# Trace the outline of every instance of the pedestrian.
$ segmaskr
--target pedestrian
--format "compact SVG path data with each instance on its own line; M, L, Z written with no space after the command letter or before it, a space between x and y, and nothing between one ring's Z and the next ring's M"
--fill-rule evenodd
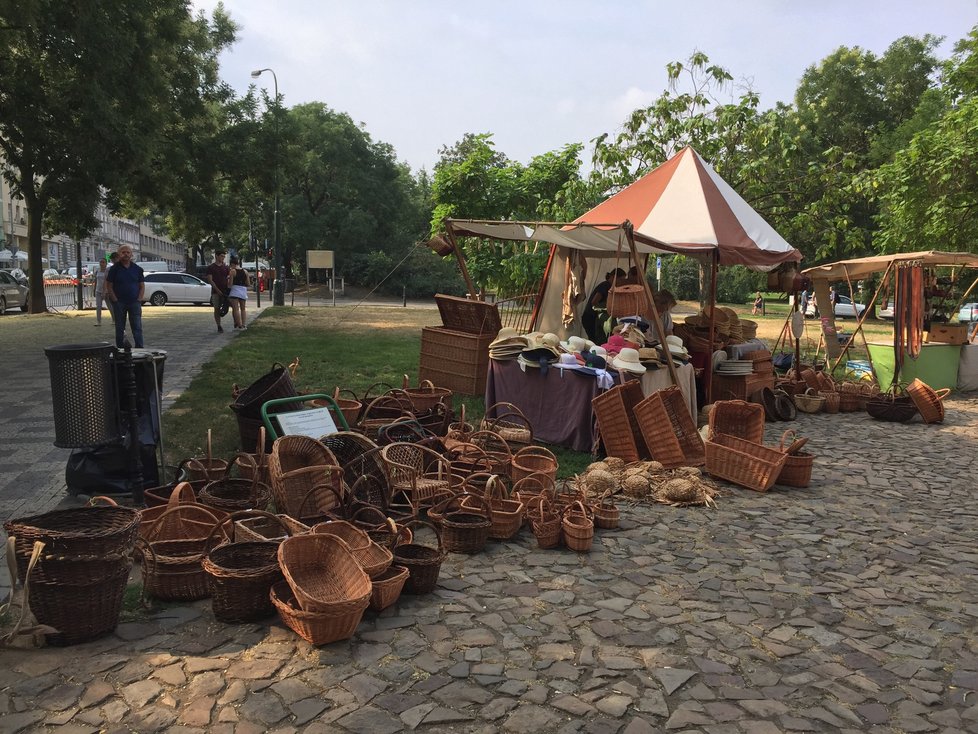
M800 311L804 316L807 312L809 301L809 294L806 288L801 292L800 297Z
M829 296L830 309L834 316L834 312L835 306L838 300L837 294L835 290L834 286L830 286Z
M145 292L144 273L141 267L132 261L133 252L131 246L123 244L118 251L118 261L108 270L105 280L105 291L114 313L116 347L121 349L123 345L127 317L136 348L144 348L141 315L141 307Z
M670 312L677 304L676 297L669 291L664 289L655 293L653 300L656 310L659 315L663 328L664 336L669 336L673 334L673 320Z
M233 256L230 258L229 299L235 329L246 329L246 305L248 296L249 278L247 271L242 267L238 258Z
M96 311L96 326L101 326L103 301L114 322L114 316L111 305L108 300L105 294L105 289L106 277L108 272L106 259L102 258L99 263L99 268L95 275L94 292Z
M589 339L597 344L604 343L605 339L602 317L607 320L606 306L607 296L616 280L625 278L626 274L620 267L605 274L605 279L594 288L591 293L581 317L582 325Z
M206 280L212 285L211 304L214 310L214 317L218 333L224 332L221 322L222 317L227 311L224 307L230 289L229 285L230 269L225 263L226 251L217 249L214 256L214 262L206 269Z
M757 291L754 299L752 311L752 315L756 315L763 312L763 299L760 291Z

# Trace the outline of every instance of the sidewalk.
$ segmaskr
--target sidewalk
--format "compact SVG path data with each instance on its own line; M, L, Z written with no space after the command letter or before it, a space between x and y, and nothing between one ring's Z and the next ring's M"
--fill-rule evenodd
M215 622L208 601L164 607L152 616L125 622L104 639L64 649L4 650L0 676L0 729L4 732L199 732L208 734L462 732L643 734L664 731L710 734L774 734L778 732L961 732L978 730L978 552L978 511L974 507L978 455L978 397L950 399L942 425L879 423L864 414L799 415L799 421L768 425L765 443L776 445L786 427L811 440L804 450L817 454L812 485L807 489L733 490L712 509L631 504L622 497L622 529L597 531L591 554L540 550L526 529L515 541L489 543L482 554L447 556L435 594L403 599L382 614L367 612L353 639L314 649L275 620L231 626ZM47 367L39 344L14 384L27 392L0 405L0 453L0 501L43 510L61 500L65 452L53 450ZM152 326L150 345L170 350L164 384L170 399L231 334L215 335L209 313L167 312ZM19 470L11 472L8 456L17 455ZM7 499L26 486L25 498Z

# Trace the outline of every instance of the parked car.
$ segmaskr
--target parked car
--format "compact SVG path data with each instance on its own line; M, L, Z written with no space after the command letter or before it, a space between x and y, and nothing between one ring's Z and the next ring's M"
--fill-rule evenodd
M958 318L959 322L964 323L970 323L978 320L978 303L966 303L968 304L963 304L959 311Z
M59 280L63 278L60 272L56 269L52 268L48 268L43 271L42 278L45 280Z
M858 318L865 309L865 305L853 302L849 296L837 294L834 312L835 318ZM816 317L815 306L810 300L806 312L807 319Z
M168 303L192 303L196 305L203 305L209 302L212 290L210 284L195 276L185 273L156 272L145 274L145 280L144 301L155 306L162 306Z
M21 284L9 273L5 271L0 271L0 315L5 314L8 308L20 308L22 312L27 312L28 290L27 286Z
M26 273L20 268L13 268L11 269L4 269L4 271L10 274L16 281L22 285L27 286L28 284L28 277Z
M894 317L894 310L893 312L894 305L893 301L890 301L885 308L878 309L877 314L880 319L887 320L892 320Z

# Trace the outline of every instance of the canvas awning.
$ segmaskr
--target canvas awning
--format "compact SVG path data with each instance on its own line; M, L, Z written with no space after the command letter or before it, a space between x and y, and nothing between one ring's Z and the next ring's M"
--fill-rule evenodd
M813 279L842 280L848 277L852 279L860 279L877 272L884 272L891 263L919 261L926 267L952 266L978 268L978 255L971 253L954 253L935 251L921 251L909 253L900 253L845 260L809 268L802 271Z
M627 252L626 228L631 225L626 221L613 224L598 224L585 222L569 223L448 219L444 225L456 236L474 236L509 241L539 242L581 251L585 255L604 257L611 255L620 247ZM635 235L635 241L639 252L645 254L677 252L666 243L641 235Z

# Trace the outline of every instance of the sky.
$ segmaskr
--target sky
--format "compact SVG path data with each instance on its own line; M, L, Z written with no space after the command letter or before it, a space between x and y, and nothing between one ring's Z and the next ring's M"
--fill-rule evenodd
M225 0L224 6L239 26L239 42L220 59L223 80L243 94L254 81L272 90L271 74L252 80L250 70L268 67L275 71L285 106L319 101L363 124L374 140L392 144L400 161L431 172L443 146L451 146L467 133L492 132L497 150L520 162L575 142L586 143L602 133L616 133L630 111L649 103L668 87L666 65L701 50L736 79L728 94L734 99L746 84L760 94L762 109L791 100L802 73L841 46L857 46L881 55L900 36L929 34L946 37L938 55L945 58L978 22L978 0L685 0L521 0L454 0ZM193 0L195 7L210 12L218 0Z

